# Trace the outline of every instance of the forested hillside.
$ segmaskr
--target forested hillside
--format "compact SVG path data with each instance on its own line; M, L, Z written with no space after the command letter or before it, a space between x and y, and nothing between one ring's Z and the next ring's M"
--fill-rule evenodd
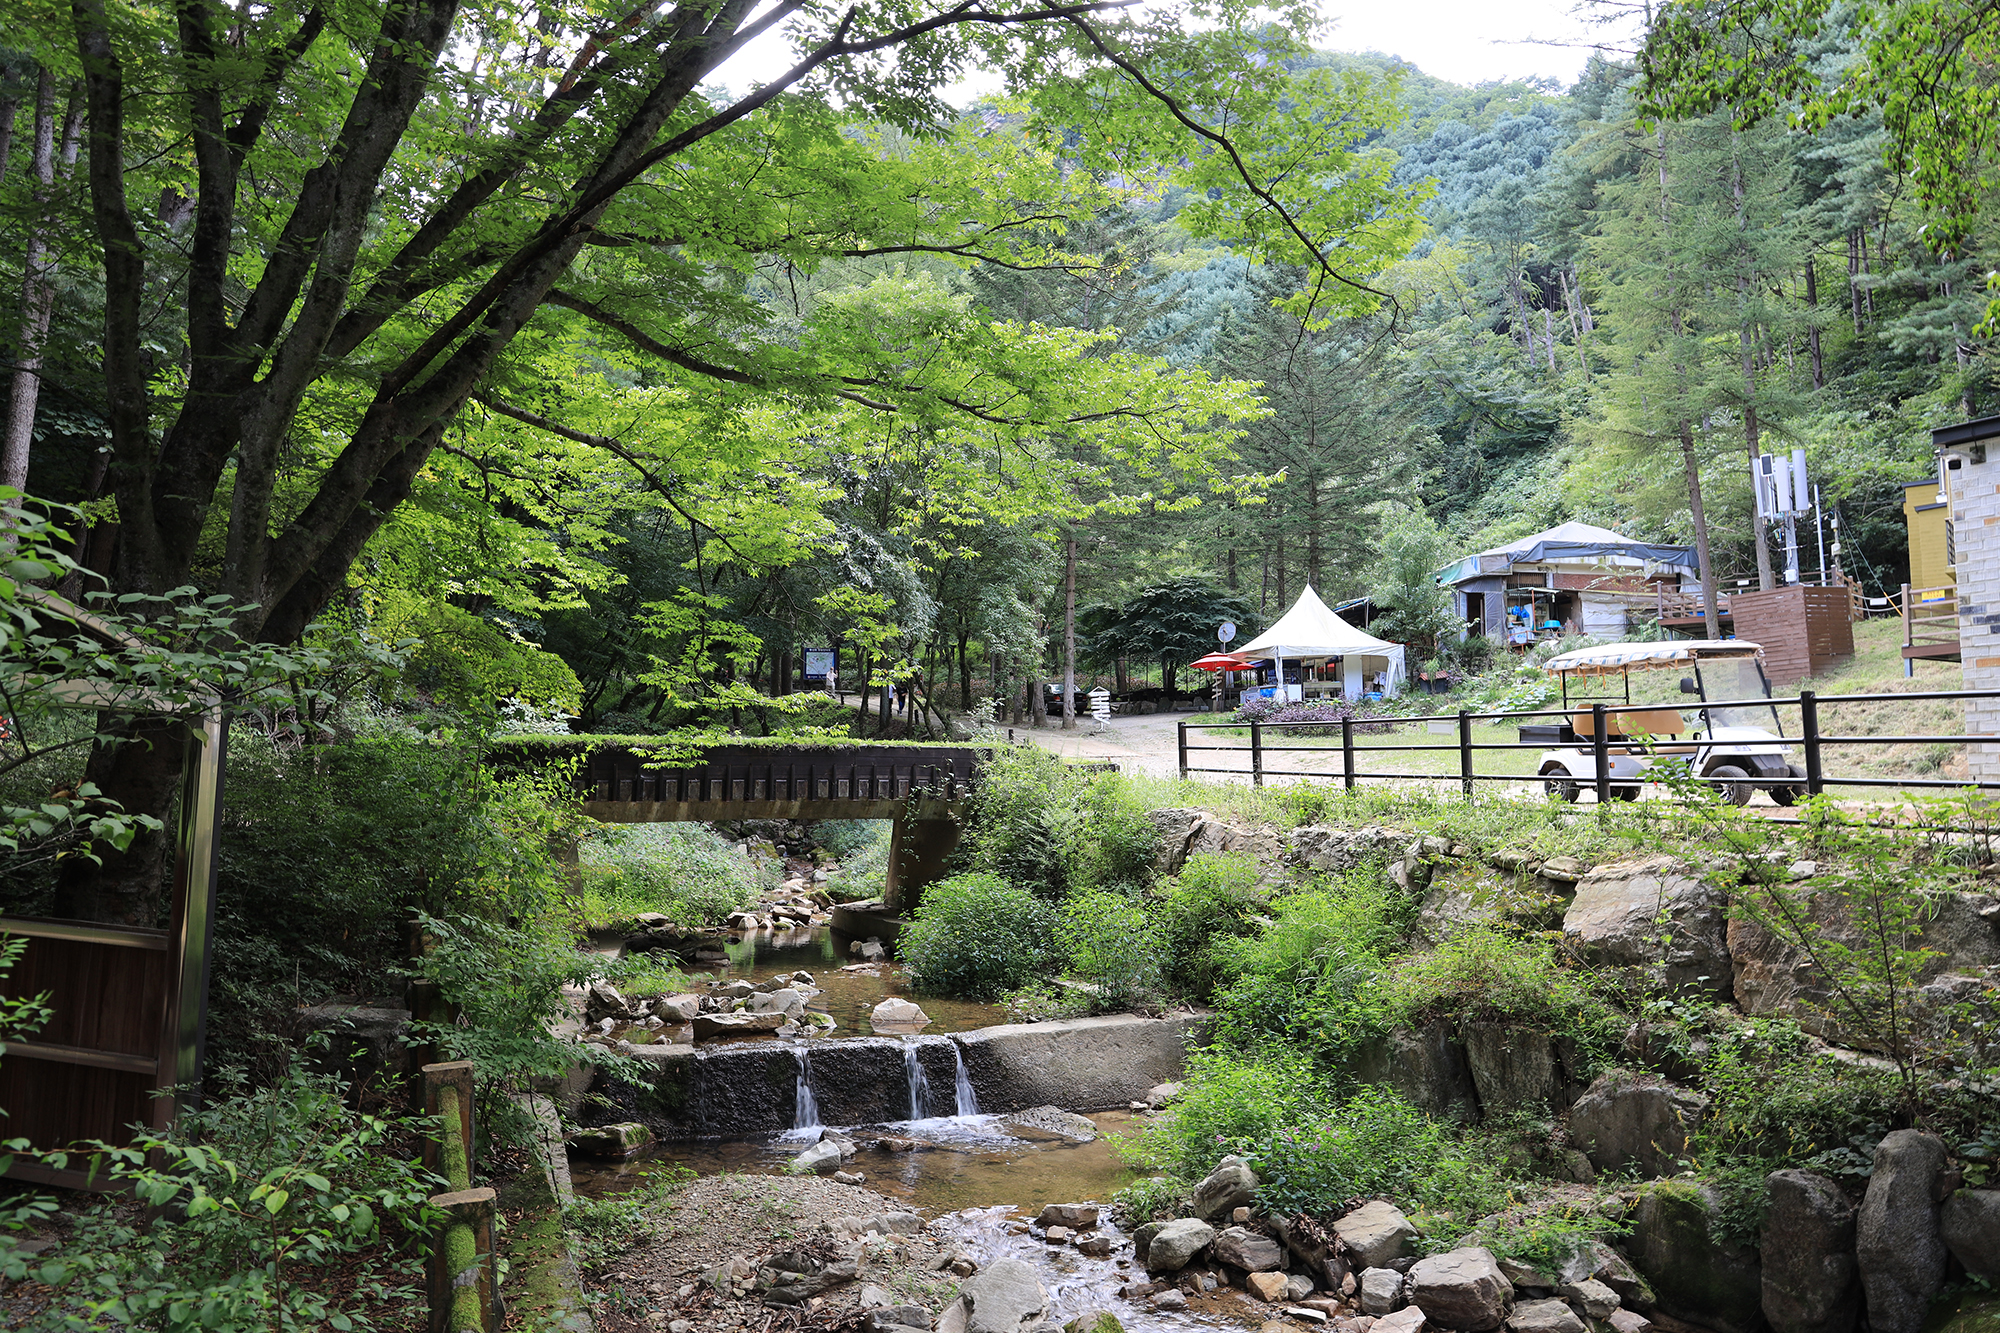
M1694 541L1699 511L1720 577L1768 571L1750 516L1749 456L1802 445L1841 530L1841 569L1876 595L1905 578L1900 485L1926 475L1928 427L2000 409L1986 370L1987 203L1909 187L1907 146L1865 97L1793 114L1873 56L1837 22L1791 34L1791 97L1750 111L1695 90L1652 119L1665 82L1600 56L1575 86L1452 86L1389 58L1320 53L1277 29L1134 30L1090 49L1101 71L1079 73L1030 40L1009 94L967 109L937 102L935 71L906 61L842 101L809 79L778 99L704 83L672 112L589 125L566 118L607 85L574 82L597 48L497 21L464 50L419 33L450 77L407 94L368 209L327 212L304 241L298 214L329 181L305 167L337 135L367 43L324 33L320 10L280 7L191 41L211 74L112 123L117 81L76 55L100 37L122 80L165 78L130 31L47 10L45 38L6 55L0 93L1 303L11 380L1 482L67 505L75 555L122 593L192 585L259 608L241 628L272 639L363 634L414 653L409 679L457 707L507 706L519 724L641 732L690 725L784 726L806 647L841 646L843 685L923 675L935 700L959 704L1061 673L1072 636L1084 671L1153 651L1105 636L1121 604L1169 579L1268 619L1310 582L1329 600L1388 592L1425 555L1454 556L1575 517L1652 540ZM612 196L564 185L572 158L622 173ZM1195 71L1167 92L1117 75L1179 62ZM693 126L642 163L622 146L675 126Z

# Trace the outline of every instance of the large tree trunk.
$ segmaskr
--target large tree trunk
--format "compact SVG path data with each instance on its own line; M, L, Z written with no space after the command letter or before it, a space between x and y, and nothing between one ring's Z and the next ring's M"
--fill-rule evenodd
M1820 332L1817 319L1818 298L1816 280L1816 256L1809 254L1805 266L1805 297L1809 315L1807 335L1812 367L1813 387L1817 390L1825 388L1825 377Z
M26 490L45 344L51 322L55 298L56 261L48 211L60 164L62 176L69 176L77 157L83 120L84 100L78 88L71 91L59 148L55 130L55 81L46 67L39 73L30 168L35 181L33 218L25 247L20 320L16 345L18 349L4 429L0 429L0 485Z
M148 928L158 926L170 894L175 836L168 814L181 780L187 733L183 724L150 718L112 735L109 729L90 755L84 776L129 812L143 812L163 819L160 830L141 830L124 852L101 846L102 865L77 857L65 859L58 877L54 916Z
M1064 730L1074 730L1077 724L1075 702L1075 604L1076 538L1073 526L1066 540L1065 555L1065 592L1063 662L1062 726Z
M1718 603L1719 590L1716 584L1710 552L1709 536L1702 496L1698 462L1690 423L1684 418L1678 424L1679 434L1697 551L1698 572L1704 591L1704 621L1706 637L1713 641L1721 638Z

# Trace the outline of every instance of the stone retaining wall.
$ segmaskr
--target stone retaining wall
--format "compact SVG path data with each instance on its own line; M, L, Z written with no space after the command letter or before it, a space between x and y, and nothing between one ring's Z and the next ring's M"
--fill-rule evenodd
M953 1111L959 1051L983 1112L1008 1112L1047 1104L1081 1112L1122 1107L1180 1075L1187 1044L1205 1039L1205 1014L1161 1019L1116 1015L1060 1022L998 1026L952 1036L842 1038L816 1041L803 1048L811 1065L811 1086L824 1124L872 1124L909 1118L912 1110L906 1053L913 1039L929 1090L926 1115L949 1115ZM757 1041L699 1048L680 1044L631 1047L631 1054L651 1068L647 1086L631 1090L630 1109L664 1139L771 1133L796 1124L800 1045Z

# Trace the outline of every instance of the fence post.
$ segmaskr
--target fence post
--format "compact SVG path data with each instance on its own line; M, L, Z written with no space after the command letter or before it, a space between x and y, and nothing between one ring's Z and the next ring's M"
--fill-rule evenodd
M1458 712L1458 730L1460 755L1461 783L1464 795L1470 800L1474 794L1472 735L1471 730L1471 715L1468 709L1462 708Z
M1600 807L1608 806L1610 795L1610 782L1606 708L1603 703L1592 704L1593 722L1593 755L1596 768L1595 781L1596 799Z
M501 1323L493 1226L496 1191L485 1187L431 1196L430 1205L445 1211L449 1218L432 1250L427 1274L430 1302L428 1333L497 1333Z
M473 1064L468 1060L423 1065L425 1115L444 1116L445 1122L437 1137L426 1136L423 1146L423 1167L451 1180L456 1189L469 1189L473 1163ZM448 1146L455 1136L458 1150L454 1153Z
M1344 786L1346 790L1354 790L1356 783L1355 754L1353 738L1353 720L1351 715L1341 718Z
M1258 787L1263 786L1263 761L1261 731L1261 723L1255 720L1251 721L1251 749L1253 784Z
M1178 767L1180 780L1186 781L1188 777L1188 753L1187 724L1184 720L1177 724L1178 740Z
M1808 796L1819 796L1823 790L1823 775L1816 691L1801 688L1799 695L1802 734L1805 756L1806 788Z

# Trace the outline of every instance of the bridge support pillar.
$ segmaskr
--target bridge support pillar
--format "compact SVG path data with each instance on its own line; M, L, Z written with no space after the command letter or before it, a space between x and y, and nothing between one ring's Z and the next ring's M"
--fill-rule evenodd
M947 861L959 843L962 829L960 804L929 798L916 798L894 819L883 904L888 913L906 919L915 913L925 888L945 877Z

